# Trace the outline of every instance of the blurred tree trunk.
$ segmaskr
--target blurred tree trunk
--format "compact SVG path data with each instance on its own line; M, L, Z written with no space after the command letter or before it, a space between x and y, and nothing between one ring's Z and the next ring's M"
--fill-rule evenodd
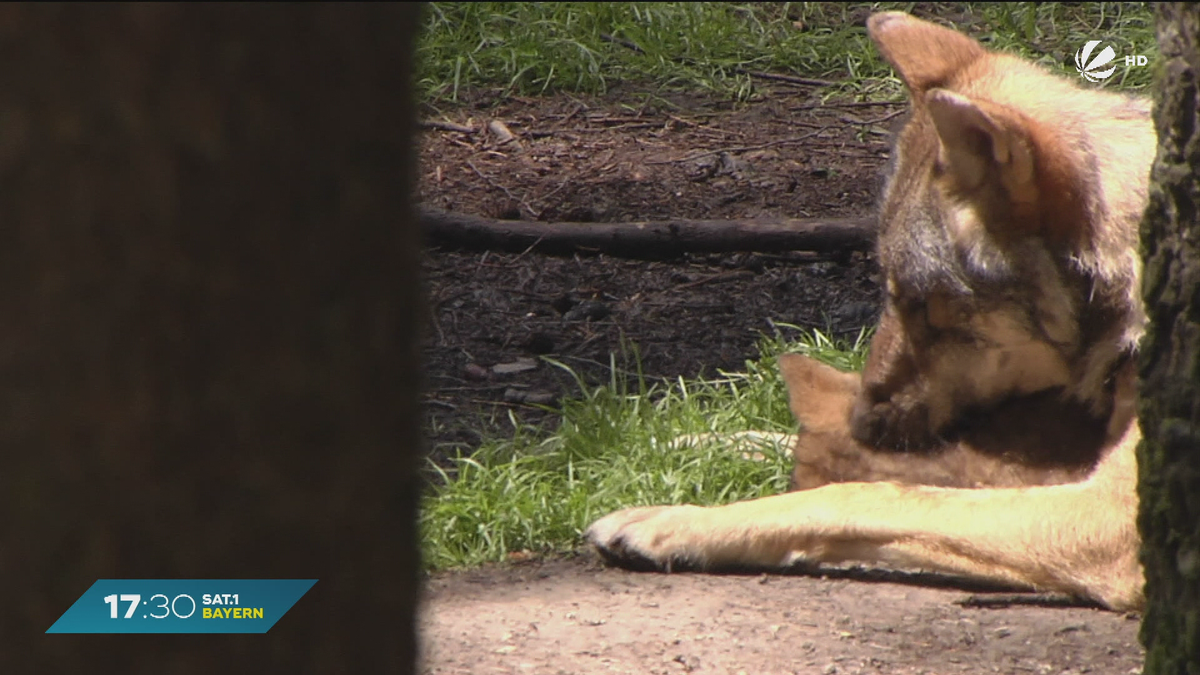
M1200 673L1200 221L1200 115L1197 82L1200 72L1200 4L1165 3L1158 6L1158 38L1166 65L1155 113L1160 148L1152 173L1150 200L1141 231L1145 269L1143 290L1152 325L1142 347L1139 413L1144 437L1139 453L1140 527L1144 541L1142 560L1146 573L1147 608L1140 637L1147 649L1146 674Z
M0 673L413 672L415 641L418 387L417 354L419 233L409 201L414 181L411 51L419 7L403 4L328 5L4 5L0 11L0 305L0 575L11 588L0 605ZM46 629L98 578L319 578L317 585L266 635L45 635Z

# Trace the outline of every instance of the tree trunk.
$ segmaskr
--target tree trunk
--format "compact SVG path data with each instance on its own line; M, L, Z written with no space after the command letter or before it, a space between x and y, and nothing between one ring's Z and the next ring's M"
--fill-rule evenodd
M415 645L417 458L417 270L421 236L408 200L413 188L411 47L419 12L412 4L188 5L5 5L0 10L5 55L0 86L0 307L0 576L10 589L0 606L0 673L412 673ZM45 631L99 578L124 579L318 578L317 584L266 635L45 635Z
M1152 173L1150 197L1141 232L1145 265L1143 292L1152 323L1141 349L1139 414L1144 436L1138 455L1140 508L1139 523L1144 542L1142 560L1146 575L1147 608L1140 635L1146 650L1146 674L1200 673L1200 223L1197 219L1200 207L1200 123L1197 82L1200 73L1200 6L1188 3L1164 3L1158 7L1158 37L1165 63L1160 96L1154 112L1160 147Z

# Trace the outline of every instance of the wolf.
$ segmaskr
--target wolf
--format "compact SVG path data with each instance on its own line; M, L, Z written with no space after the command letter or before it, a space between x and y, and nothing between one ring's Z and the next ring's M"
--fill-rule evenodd
M917 569L1072 595L1123 612L1144 606L1143 573L1138 559L1135 356L1147 321L1141 298L1137 233L1157 144L1147 100L1081 87L1012 55L992 51L963 34L901 13L889 12L870 16L867 34L907 88L911 111L897 136L879 210L877 252L886 299L862 375L843 373L799 355L780 356L780 365L801 430L791 441L796 466L792 492L717 507L673 506L630 508L607 515L590 526L585 536L608 561L625 566L663 570L780 569L800 564L855 563L900 570Z

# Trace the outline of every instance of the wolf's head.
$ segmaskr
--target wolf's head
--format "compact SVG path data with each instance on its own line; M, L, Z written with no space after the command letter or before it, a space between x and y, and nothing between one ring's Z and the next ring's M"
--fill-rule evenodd
M881 200L878 251L887 297L850 422L855 439L874 446L923 447L947 435L968 412L985 410L1014 396L1054 389L1089 406L1100 421L1112 411L1114 371L1134 352L1146 319L1140 301L1137 229L1156 141L1146 102L1083 88L1012 56L992 52L964 35L898 12L873 15L867 25L872 40L908 87L912 113L895 140L892 168Z

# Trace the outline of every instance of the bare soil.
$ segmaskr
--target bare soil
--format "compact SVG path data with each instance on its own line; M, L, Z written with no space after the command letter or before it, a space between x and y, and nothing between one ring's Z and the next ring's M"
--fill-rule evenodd
M969 608L955 604L968 593L903 583L792 576L645 575L605 568L586 554L567 560L538 561L430 576L423 616L426 673L959 673L1128 673L1141 671L1136 618L1093 609L1032 606ZM553 257L428 249L423 263L430 309L423 355L427 377L426 428L435 462L475 447L483 434L510 432L509 414L524 424L553 425L556 417L541 408L579 391L572 376L535 358L547 354L572 367L587 384L609 381L611 355L620 369L639 367L647 377L693 377L740 369L775 322L817 328L848 337L876 319L879 299L877 271L871 255L829 259L811 253L782 251L686 256L648 263L601 256ZM900 106L821 105L811 89L779 87L753 103L736 105L696 97L661 97L616 89L603 98L477 99L452 110L425 110L425 118L472 127L473 133L430 128L422 140L419 199L428 206L500 218L552 221L612 221L649 219L856 216L871 213L888 155L888 132L901 112ZM486 129L492 120L501 121L516 139Z
M425 634L425 672L432 675L514 673L554 675L604 673L744 673L754 675L805 673L839 674L882 673L1090 673L1123 674L1140 672L1142 654L1136 640L1137 621L1132 617L1095 609L1012 606L1001 609L964 608L959 603L972 597L960 591L901 584L795 576L726 576L687 574L634 574L582 560L545 562L440 575L430 580L422 623Z
M650 377L715 375L718 369L741 369L746 359L758 357L757 343L775 321L851 335L876 318L879 294L874 262L861 254L835 259L789 251L686 256L656 263L599 256L551 257L536 255L427 250L424 269L431 311L424 354L428 387L428 417L435 458L477 445L481 434L510 429L509 410L531 425L543 422L546 415L528 403L547 403L579 391L570 373L543 365L505 375L494 370L543 354L555 357L592 382L608 382L611 354L619 367L634 368L633 344L643 373ZM427 206L497 218L574 222L701 218L803 217L865 215L871 212L888 152L886 130L902 110L894 105L839 108L821 107L805 93L783 92L760 103L742 106L678 97L629 107L629 98L614 93L604 100L580 100L566 97L513 100L500 107L481 101L448 114L427 110L427 117L473 127L478 133L427 130L421 149L420 201ZM501 120L518 139L503 144L485 128L490 120Z

